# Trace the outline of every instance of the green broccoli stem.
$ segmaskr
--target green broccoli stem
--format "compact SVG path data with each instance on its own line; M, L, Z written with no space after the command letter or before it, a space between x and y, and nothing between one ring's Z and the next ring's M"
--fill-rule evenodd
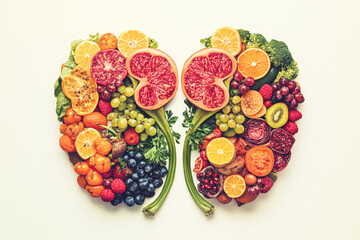
M170 127L166 118L165 111L163 107L156 110L148 111L150 110L142 110L145 112L151 117L154 118L165 137L168 144L169 154L169 158L168 173L163 187L161 192L157 198L150 204L143 208L144 213L149 216L154 216L157 211L162 205L168 195L173 183L175 174L176 166L176 154L175 143Z

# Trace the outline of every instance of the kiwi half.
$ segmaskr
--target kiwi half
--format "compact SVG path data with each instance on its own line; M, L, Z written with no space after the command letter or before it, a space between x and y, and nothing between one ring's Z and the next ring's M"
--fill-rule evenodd
M286 124L288 120L288 114L289 116L287 104L282 103L277 103L273 105L267 110L267 111L265 115L266 121L269 126L273 128L279 128Z

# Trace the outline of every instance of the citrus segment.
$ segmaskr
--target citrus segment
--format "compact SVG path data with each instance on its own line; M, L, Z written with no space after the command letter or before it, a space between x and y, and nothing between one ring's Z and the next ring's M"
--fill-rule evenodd
M149 38L144 34L136 30L127 30L129 31L122 32L119 37L118 40L117 46L119 51L127 58L131 53L138 49L145 48L149 47Z
M75 144L76 150L80 157L85 160L96 154L96 150L94 144L95 140L100 137L101 137L100 133L96 130L92 128L88 128L80 133L76 139Z
M215 48L219 48L224 50L235 56L239 54L241 50L241 38L239 33L236 29L229 27L223 27L216 30L211 39L211 46Z
M262 95L258 92L254 90L252 90L248 92L241 97L241 103L240 103L243 113L247 116L255 115L255 114L259 113L263 106L263 99Z
M256 176L261 177L268 175L272 170L273 169L274 161L274 156L272 151L270 148L263 146L257 146L252 148L246 153L245 158L245 164L249 172L250 172Z
M266 105L262 105L262 106L259 112L253 115L249 115L245 114L245 116L247 116L249 118L260 118L265 115L265 114L267 110L265 106Z
M238 70L243 76L248 77L252 77L256 80L257 80L265 76L270 69L271 65L271 62L269 57L267 53L261 49L257 48L250 48L241 53L237 59L238 65Z
M237 198L239 197L245 192L246 188L246 184L244 178L239 174L235 174L230 176L229 176L225 179L223 187L224 192L231 198Z
M94 42L90 41L83 41L77 45L75 49L74 55L74 59L77 64L88 69L90 69L91 61L93 57L97 52L101 50L98 44Z
M206 148L206 154L208 159L213 166L218 167L223 167L225 166L234 160L236 151L235 148L234 144L227 138L221 137L222 138L217 138L209 142L209 143Z

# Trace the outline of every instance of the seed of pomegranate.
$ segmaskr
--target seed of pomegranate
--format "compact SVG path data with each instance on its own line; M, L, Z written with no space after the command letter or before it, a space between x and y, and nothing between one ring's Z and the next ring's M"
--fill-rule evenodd
M239 91L241 94L245 94L250 90L249 87L244 84L241 84L239 87Z
M282 86L286 86L288 82L288 79L284 77L281 77L279 81L279 84Z
M294 95L293 94L289 94L285 96L285 100L286 102L290 102L294 99Z
M107 87L108 91L112 93L114 93L116 91L116 87L115 84L109 84Z
M204 182L207 183L210 181L207 179L205 179Z
M289 94L289 88L287 86L283 86L280 90L282 95L284 96L288 94Z
M218 182L216 181L214 181L214 184L218 184Z
M293 94L296 94L301 92L301 90L299 86L296 86L293 91Z
M115 86L118 87L122 86L123 84L122 80L117 79L115 82Z
M246 77L244 81L244 84L249 87L253 86L255 83L255 82L254 78L250 77Z
M240 72L236 71L233 77L234 80L238 82L240 82L243 78L243 76Z
M218 173L216 173L215 172L214 177L217 177L218 175Z
M101 93L105 90L104 86L99 85L97 86L97 90L100 94Z
M216 177L214 177L214 181L217 181L220 180Z
M210 184L213 185L214 181L213 183L213 180L210 180Z
M236 89L234 88L238 88L240 84L239 83L238 81L232 80L230 84L231 88Z
M277 90L274 95L275 99L277 100L281 100L283 96L284 95L282 95L280 90Z
M273 88L273 92L274 91L280 90L280 85L276 83L272 83L271 86Z
M298 103L303 103L305 99L304 98L303 94L302 93L298 93L294 95L295 98Z
M206 184L205 187L205 188L210 189L211 187L211 186Z
M215 187L213 187L213 191L216 192L217 188Z
M287 85L290 90L291 90L295 89L296 85L296 82L294 81L289 81Z
M208 174L208 176L211 176L212 174L211 170Z

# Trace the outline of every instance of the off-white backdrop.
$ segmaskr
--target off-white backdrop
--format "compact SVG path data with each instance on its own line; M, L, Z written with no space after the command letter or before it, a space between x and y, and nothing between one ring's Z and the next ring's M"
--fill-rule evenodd
M358 1L314 1L194 1L63 1L1 1L0 17L1 140L0 175L0 239L184 239L357 239L359 231L359 158L359 110L360 22ZM246 29L264 34L269 40L273 38L286 41L301 70L299 77L306 100L301 109L304 117L299 123L300 132L296 136L292 159L286 170L278 174L279 178L271 191L260 196L256 202L238 208L235 203L222 207L215 201L216 210L213 216L205 217L190 197L184 181L182 167L182 145L177 146L178 161L175 181L167 200L154 218L145 217L141 212L141 207L128 208L123 205L116 208L92 198L76 184L76 176L65 154L58 146L59 135L53 93L53 84L59 74L61 64L68 58L70 40L87 37L89 33L115 32L118 36L123 30L138 29L159 42L159 48L174 58L180 72L187 57L202 47L199 40L212 34L217 28L226 25ZM168 107L181 117L175 127L184 137L185 131L181 127L184 96L180 90Z

